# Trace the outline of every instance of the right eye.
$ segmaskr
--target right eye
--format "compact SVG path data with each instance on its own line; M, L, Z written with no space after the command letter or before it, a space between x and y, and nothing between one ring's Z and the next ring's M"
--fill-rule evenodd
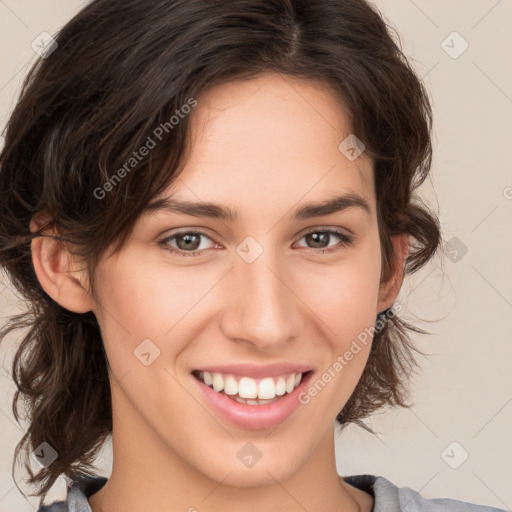
M172 253L181 256L200 256L205 250L205 248L199 249L201 245L201 236L211 240L209 236L206 232L199 230L191 231L193 230L182 230L174 233L157 242L160 246ZM174 247L168 243L175 240L178 241L178 247Z

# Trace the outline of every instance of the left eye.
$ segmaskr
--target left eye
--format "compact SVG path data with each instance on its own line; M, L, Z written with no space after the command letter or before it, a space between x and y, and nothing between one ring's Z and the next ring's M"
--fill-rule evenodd
M208 234L202 231L184 231L177 232L157 243L170 252L182 256L199 256L204 252L205 248L200 249L201 243L201 236L213 242ZM314 229L304 234L300 239L306 239L308 243L315 245L317 247L308 247L315 252L326 253L335 252L345 246L349 246L353 244L353 237L336 230L324 230ZM340 247L326 245L325 242L332 239L332 235L341 241ZM177 247L170 245L170 241L176 241Z
M320 230L316 229L308 232L309 233L304 234L302 238L306 238L309 243L320 244L321 247L316 247L322 254L326 252L334 252L340 249L345 246L349 246L353 244L353 237L350 236L340 231L334 230ZM341 244L339 247L333 246L329 247L323 245L326 240L330 240L333 236L341 240Z

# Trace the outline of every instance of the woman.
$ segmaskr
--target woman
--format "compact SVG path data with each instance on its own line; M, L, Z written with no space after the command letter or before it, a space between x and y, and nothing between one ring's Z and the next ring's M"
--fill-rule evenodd
M458 510L462 501L429 500L378 475L337 475L333 431L354 422L370 431L362 420L385 405L407 407L407 378L416 364L407 331L425 332L400 320L397 299L404 277L425 265L441 244L439 220L412 195L429 173L431 161L431 109L425 90L388 32L378 12L363 0L301 1L98 0L90 3L63 28L29 76L9 123L0 163L0 261L34 313L19 317L1 333L31 325L15 358L16 402L25 398L30 412L30 428L16 449L16 458L24 447L41 468L29 481L39 485L40 511L287 510ZM114 466L108 480L89 471L96 454L111 434ZM65 501L42 506L45 494L62 473L70 485ZM479 505L463 504L473 511L498 510Z

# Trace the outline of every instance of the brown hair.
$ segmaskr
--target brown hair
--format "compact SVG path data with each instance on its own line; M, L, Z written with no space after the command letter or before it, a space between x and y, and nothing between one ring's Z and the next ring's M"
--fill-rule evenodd
M66 24L56 36L57 50L34 63L23 84L22 92L6 127L5 144L0 156L0 264L28 304L29 311L12 317L0 333L0 340L13 329L27 328L13 362L12 375L17 387L13 403L14 416L19 419L18 403L23 400L30 426L16 448L15 461L25 445L25 466L42 499L61 473L75 481L86 474L112 428L111 403L107 361L98 324L92 312L79 314L66 310L48 296L39 283L32 264L30 241L54 226L62 243L72 244L74 252L87 262L91 292L94 296L94 268L101 257L115 241L114 252L122 248L135 223L152 199L168 187L184 164L189 121L184 115L176 125L168 120L193 98L214 85L251 78L270 72L328 83L347 107L352 131L366 145L366 154L374 160L379 231L382 249L382 281L387 280L396 261L390 237L405 232L416 240L407 258L405 273L411 274L427 263L441 244L439 221L412 193L430 173L432 115L427 93L376 8L363 0L94 0ZM336 419L341 427L353 422L372 432L361 420L385 405L409 407L406 380L416 364L408 331L429 334L394 315L375 333L368 362L354 392ZM165 137L104 194L98 191L159 126L166 126ZM58 452L57 460L34 475L28 464L28 453L46 441ZM51 223L32 234L28 226L35 212L49 213Z

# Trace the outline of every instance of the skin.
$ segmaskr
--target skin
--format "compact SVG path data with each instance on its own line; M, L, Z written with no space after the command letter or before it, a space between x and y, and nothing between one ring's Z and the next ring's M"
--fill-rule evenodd
M174 194L176 199L210 201L239 210L240 218L236 223L169 212L141 216L127 244L117 256L105 255L97 268L95 296L84 292L89 284L81 262L75 260L65 246L43 236L32 243L33 265L43 288L56 301L73 312L93 311L99 322L110 366L113 410L113 470L107 484L89 499L93 512L176 511L238 511L242 503L244 511L371 511L373 497L347 484L338 476L335 463L334 420L352 393L364 369L370 349L369 342L308 405L301 405L283 422L271 430L240 429L218 417L192 385L190 370L214 363L291 361L310 364L321 375L361 332L374 326L377 313L392 305L400 290L408 244L405 235L392 240L399 260L388 283L380 283L381 263L372 162L365 154L350 162L337 147L350 133L343 106L323 84L270 74L248 81L221 85L202 93L192 114L192 153L181 175L163 195ZM291 213L305 203L323 201L350 190L370 201L371 216L356 208L306 220L294 220ZM200 237L202 254L196 257L178 256L155 244L178 228L203 228L211 237ZM310 228L335 228L355 234L355 244L346 247L334 234L324 244L339 250L325 255L304 233ZM133 350L147 337L159 348L161 354L147 367L134 357ZM251 264L240 257L235 249L249 235L263 247L263 253ZM250 440L263 455L253 467L246 468L236 454ZM185 246L179 238L167 243L175 248Z

